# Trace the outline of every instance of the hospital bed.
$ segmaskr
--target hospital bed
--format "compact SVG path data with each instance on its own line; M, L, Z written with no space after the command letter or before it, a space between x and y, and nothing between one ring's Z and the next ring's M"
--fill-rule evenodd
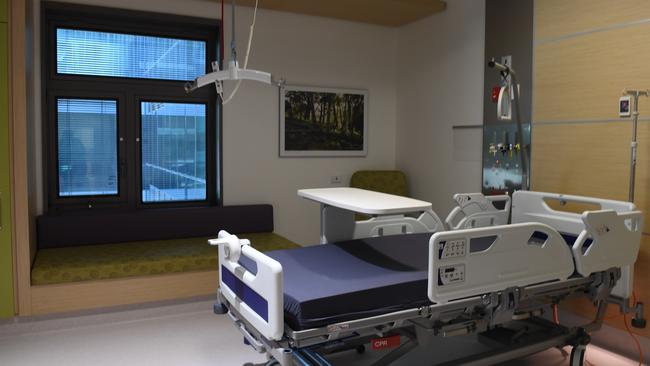
M553 347L572 345L571 365L582 365L589 332L599 329L608 304L615 304L624 312L629 312L632 280L630 271L637 257L642 229L642 215L631 203L546 193L519 191L512 196L511 224L435 232L416 232L352 239L339 242L263 254L250 246L248 241L222 231L210 244L218 245L221 277L215 312L229 315L250 346L269 357L268 365L330 365L327 354L362 346L373 340L397 340L401 344L372 365L388 365L419 345L426 345L433 337L478 334L480 339L498 344L492 351L463 357L448 364L486 365L524 356ZM579 296L589 298L597 308L593 321L578 327L565 327L545 319L542 312L565 299ZM580 214L554 210L549 205L549 200L596 205L601 209ZM473 220L471 207L463 215ZM435 364L436 360L427 360L427 364Z

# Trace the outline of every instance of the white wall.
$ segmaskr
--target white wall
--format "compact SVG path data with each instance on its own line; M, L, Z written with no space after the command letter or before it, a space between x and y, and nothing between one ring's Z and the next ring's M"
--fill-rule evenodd
M276 77L285 77L290 84L369 89L369 152L366 158L278 158L279 130L279 100L277 88L251 83L244 83L235 99L224 108L223 129L224 134L223 157L224 204L229 205L255 203L270 203L274 205L276 232L303 244L318 242L319 210L316 204L297 198L296 192L298 188L330 186L330 176L341 175L345 185L354 171L361 169L393 169L395 165L395 118L396 114L395 63L397 33L395 29L323 18L262 10L258 14L255 38L249 67L272 72ZM218 7L216 2L193 0L67 0L74 3L169 13L181 15L218 18ZM237 8L238 53L243 61L252 8ZM226 38L228 43L230 26L228 13L226 19Z
M297 198L296 190L300 188L329 186L331 175L342 175L345 185L354 171L361 169L393 169L395 165L395 127L396 105L394 66L396 34L393 29L277 12L264 12L259 14L252 58L249 67L269 71L293 84L369 89L369 152L366 158L278 158L279 130L278 121L279 109L277 88L256 84L245 84L237 96L224 110L224 196L226 204L269 202L275 206L276 231L302 243L316 243L318 239L319 213L317 204ZM248 21L239 21L237 33L242 39L248 27ZM246 8L239 12L239 19L249 19L250 9ZM239 55L243 58L243 47L239 47Z
M452 195L457 192L479 192L481 188L481 160L482 132L480 128L468 129L452 129L452 126L483 124L483 93L485 2L474 0L448 0L446 11L400 28L397 41L399 69L397 81L397 115L396 168L405 171L410 181L411 192L414 197L432 202L435 211L443 218L452 207Z

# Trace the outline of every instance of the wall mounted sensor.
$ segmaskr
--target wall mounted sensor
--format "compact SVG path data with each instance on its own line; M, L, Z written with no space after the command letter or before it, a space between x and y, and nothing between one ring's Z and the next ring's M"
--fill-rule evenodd
M631 115L631 96L627 95L628 96L622 96L619 100L619 116L622 117L630 117Z

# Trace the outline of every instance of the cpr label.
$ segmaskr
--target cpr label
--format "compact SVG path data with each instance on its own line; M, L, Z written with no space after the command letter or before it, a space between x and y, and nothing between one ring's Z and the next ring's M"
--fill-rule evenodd
M377 350L396 347L400 345L400 338L399 334L394 336L374 339L371 340L371 347L373 350Z

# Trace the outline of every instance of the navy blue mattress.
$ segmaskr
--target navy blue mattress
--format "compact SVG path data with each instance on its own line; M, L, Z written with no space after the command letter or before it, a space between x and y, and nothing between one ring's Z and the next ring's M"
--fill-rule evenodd
M334 323L358 319L431 304L428 298L428 246L431 233L423 233L369 238L293 249L268 252L266 254L282 264L284 277L284 309L285 321L294 331L326 326ZM254 263L243 256L240 263L251 271L256 272ZM570 246L577 238L571 235L562 235Z
M430 233L370 238L287 250L270 251L266 254L282 264L284 276L284 299L285 321L293 330L301 330L328 325L333 323L373 316L429 304L427 292L428 248Z

